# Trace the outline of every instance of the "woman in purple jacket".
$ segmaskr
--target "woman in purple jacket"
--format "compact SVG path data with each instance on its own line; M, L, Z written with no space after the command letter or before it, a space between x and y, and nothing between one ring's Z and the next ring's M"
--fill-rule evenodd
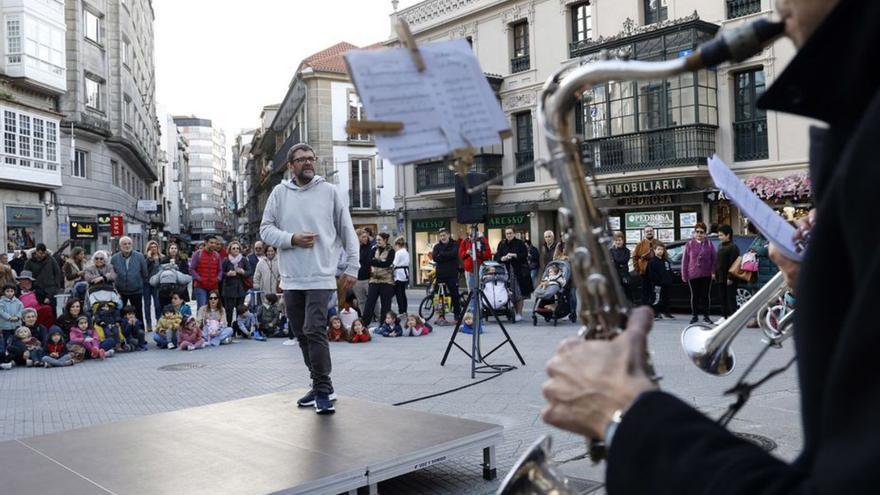
M706 236L706 225L702 222L697 222L694 231L694 237L688 241L685 247L681 265L682 280L688 284L691 296L692 318L690 324L697 323L699 312L704 315L703 321L709 324L713 323L709 316L711 282L714 277L714 270L716 259L716 252L713 244Z

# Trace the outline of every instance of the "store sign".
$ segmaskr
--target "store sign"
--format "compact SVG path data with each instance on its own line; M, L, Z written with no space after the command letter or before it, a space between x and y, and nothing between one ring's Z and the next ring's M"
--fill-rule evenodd
M42 209L38 208L10 207L6 207L6 219L7 225L40 225L42 222Z
M499 228L509 226L513 226L522 225L528 223L529 214L516 214L514 215L496 216L488 218L487 224L487 228Z
M119 237L124 235L124 227L123 216L111 216L110 224L110 228L111 236L115 237Z
M675 192L688 190L690 185L687 178L671 178L654 180L629 182L617 184L610 184L606 186L607 195L613 197L631 195Z
M635 212L626 214L625 223L626 229L642 229L648 226L656 228L671 228L675 226L675 211L655 211L653 212Z
M158 210L158 204L156 200L138 200L137 207L138 211L150 212L154 212Z
M413 227L414 231L435 231L440 229L449 227L449 220L443 219L425 219L421 220L413 220Z
M666 205L674 203L671 195L660 195L658 196L649 196L627 197L621 198L617 201L619 206L651 206Z
M106 231L110 229L111 217L113 216L109 213L96 214L96 221L100 232L101 231Z
M97 239L98 224L93 222L70 222L70 235L71 239L80 240Z

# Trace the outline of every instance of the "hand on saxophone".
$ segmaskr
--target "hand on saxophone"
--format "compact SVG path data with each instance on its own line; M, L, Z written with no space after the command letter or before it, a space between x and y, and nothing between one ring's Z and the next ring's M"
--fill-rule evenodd
M774 263L776 263L782 273L786 283L793 295L796 288L800 267L800 262L794 261L786 257L779 251L778 247L771 243L769 249L769 256ZM808 241L810 231L816 223L816 209L811 209L808 215L797 221L797 229L793 237L793 241L798 245L803 245Z
M549 404L541 411L545 423L597 440L604 440L605 429L616 410L626 411L641 393L657 388L646 372L646 339L654 318L652 310L646 306L633 309L629 318L626 331L613 340L585 340L573 337L562 342L546 367L549 378L543 385L543 393Z

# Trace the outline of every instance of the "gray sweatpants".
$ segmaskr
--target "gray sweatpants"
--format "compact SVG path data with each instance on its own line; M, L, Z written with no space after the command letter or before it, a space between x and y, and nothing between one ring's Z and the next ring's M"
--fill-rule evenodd
M310 372L312 383L312 388L317 392L330 394L333 390L330 374L332 367L327 334L327 315L329 302L334 290L285 290L283 294L289 323L289 328L297 339L303 356L304 363Z

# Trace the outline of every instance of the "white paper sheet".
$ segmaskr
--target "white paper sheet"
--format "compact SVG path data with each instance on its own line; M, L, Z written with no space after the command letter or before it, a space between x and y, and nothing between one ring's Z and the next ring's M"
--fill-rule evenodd
M463 39L425 44L419 46L426 68L424 72L418 72L409 51L404 48L352 51L345 56L355 85L369 120L403 122L404 128L400 134L377 134L375 138L379 153L396 165L446 155L470 145L477 147L501 143L500 132L509 130L509 124L476 59L469 44Z
M795 229L743 183L718 156L715 155L708 160L709 171L717 187L722 190L725 194L758 229L767 239L777 245L786 257L795 261L802 261L803 253L798 251L792 238L795 233Z

